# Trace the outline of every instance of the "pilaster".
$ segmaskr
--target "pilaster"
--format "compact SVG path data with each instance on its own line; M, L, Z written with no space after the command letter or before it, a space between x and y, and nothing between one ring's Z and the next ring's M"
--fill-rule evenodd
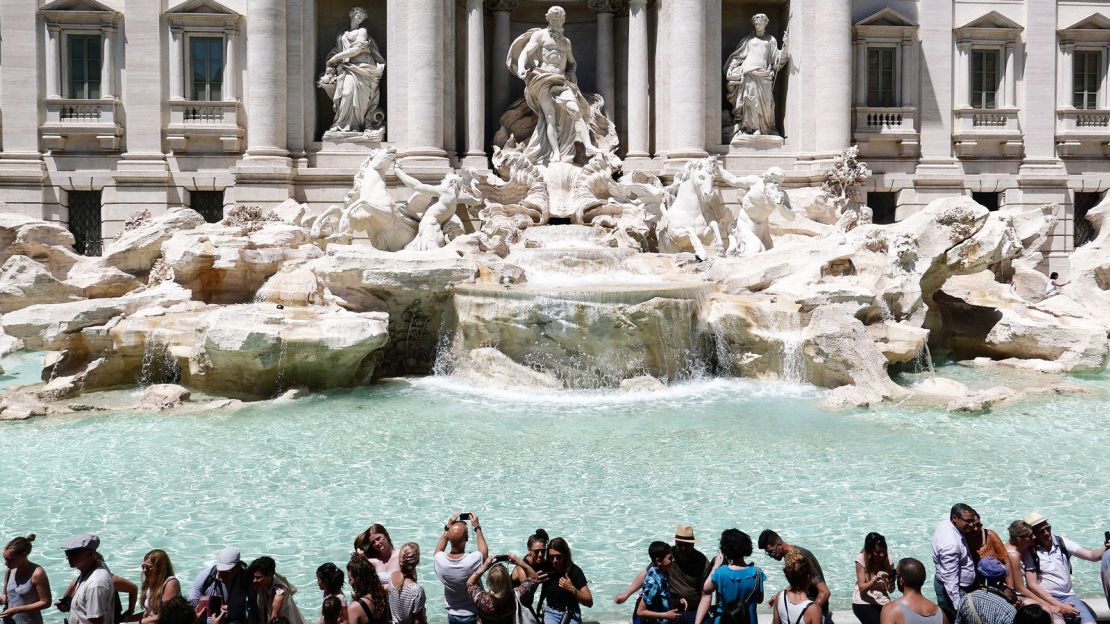
M466 11L467 38L466 45L466 150L464 165L474 168L483 169L488 168L485 141L485 124L486 114L485 91L485 5L483 0L467 0ZM495 57L493 71L497 71L497 61Z
M407 129L404 143L400 147L403 163L425 170L441 170L450 167L444 145L444 90L443 79L444 3L440 0L409 0L404 38L407 49L407 64L404 75L407 83Z
M628 4L627 0L588 0L588 6L597 13L597 67L598 89L605 102L605 111L609 118L615 121L616 102L614 14L624 10Z

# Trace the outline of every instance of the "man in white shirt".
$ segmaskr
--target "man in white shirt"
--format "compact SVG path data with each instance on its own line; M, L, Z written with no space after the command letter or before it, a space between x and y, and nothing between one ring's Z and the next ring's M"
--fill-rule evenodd
M948 617L948 622L956 622L956 616L964 596L974 584L976 579L975 564L966 537L973 532L978 518L977 512L967 504L959 503L951 507L949 519L942 521L935 531L932 543L935 570L934 585L938 604Z
M111 573L103 562L97 559L96 553L101 540L96 535L85 533L69 537L62 545L68 564L80 573L71 600L67 622L71 624L114 624L114 608L115 590Z
M434 552L434 568L437 576L444 586L444 595L448 616L448 624L477 624L477 608L466 590L467 580L477 569L483 565L488 554L488 548L478 518L473 513L453 514L445 527ZM477 550L467 553L465 550L469 537L466 520L469 520L476 536ZM451 552L444 552L449 543Z
M1036 511L1025 516L1024 521L1033 528L1034 538L1034 548L1027 551L1023 557L1022 562L1027 584L1031 586L1037 585L1046 591L1058 603L1063 617L1078 617L1083 624L1095 624L1096 618L1087 605L1080 601L1073 588L1072 583L1071 556L1094 562L1100 561L1107 548L1087 549L1062 536L1054 536L1047 519Z

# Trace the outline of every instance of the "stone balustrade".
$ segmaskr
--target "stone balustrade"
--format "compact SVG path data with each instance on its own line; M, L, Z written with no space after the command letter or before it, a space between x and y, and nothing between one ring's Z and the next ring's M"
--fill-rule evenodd
M165 138L170 150L177 152L220 151L227 153L235 153L240 151L244 133L240 121L240 106L238 101L183 101L170 101L170 124L165 131Z
M107 151L115 151L119 149L123 133L123 129L118 116L119 101L115 99L79 99L49 98L45 100L46 118L40 129L40 136L45 148L53 152L72 150L79 141L81 150L96 149Z
M1024 137L1020 124L1018 108L979 109L969 108L960 108L955 110L955 125L953 136L956 155L961 158L1020 158L1024 151Z
M863 155L870 157L894 156L901 157L915 157L920 151L920 136L917 108L910 106L905 107L855 107L853 140L860 148Z
M1110 155L1110 110L1102 109L1079 109L1066 108L1057 110L1057 121L1056 138L1058 152L1062 158L1095 157Z

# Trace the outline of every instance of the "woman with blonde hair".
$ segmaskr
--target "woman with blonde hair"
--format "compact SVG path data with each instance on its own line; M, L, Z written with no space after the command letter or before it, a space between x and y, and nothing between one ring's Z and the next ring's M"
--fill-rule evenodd
M525 561L511 553L498 557L488 557L483 565L470 576L467 582L467 592L476 604L480 624L512 624L516 614L518 601L521 595L532 591L537 579L536 573ZM514 590L510 573L500 561L509 561L523 570L527 576ZM481 585L481 577L488 571L488 580L489 590L483 591Z
M31 534L24 537L18 537L10 541L3 550L3 560L7 569L5 574L2 595L5 606L0 615L3 624L43 624L42 611L51 605L51 593L48 579L42 567L29 560L35 535Z
M389 607L393 624L427 624L425 590L417 583L417 570L420 560L420 549L418 544L411 542L405 544L399 549L398 558L399 569L393 572L387 589Z
M180 584L174 575L172 563L166 552L160 549L154 549L145 554L141 565L142 577L140 592L140 604L143 612L132 621L138 621L142 624L153 624L159 621L163 604L181 593Z
M1024 553L1033 547L1034 539L1032 527L1022 520L1016 520L1008 526L1009 540L1006 547L1008 567L1020 571L1013 575L1014 583L1012 587L1024 604L1038 604L1055 619L1059 618L1059 608L1051 598L1039 585L1031 586L1026 583L1022 565L1022 557Z

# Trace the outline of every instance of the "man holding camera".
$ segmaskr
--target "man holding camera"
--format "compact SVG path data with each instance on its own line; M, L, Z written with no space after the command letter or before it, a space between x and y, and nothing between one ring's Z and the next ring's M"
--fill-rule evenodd
M61 544L69 566L80 572L71 597L59 600L57 607L64 611L63 607L68 607L67 624L119 624L114 622L114 602L116 594L112 575L105 564L96 556L100 541L97 535L85 533L71 536Z
M444 587L444 595L448 616L448 624L475 624L477 620L477 608L466 589L467 581L473 573L483 565L488 555L488 548L478 518L472 513L453 514L445 526L434 551L434 567L436 575ZM477 550L467 553L465 549L469 538L466 521L469 521L476 536ZM449 544L451 551L445 552Z
M253 601L252 597L253 587L252 578L241 559L239 549L228 547L218 552L216 563L200 572L193 583L188 598L202 624L245 624L248 620L248 610Z

